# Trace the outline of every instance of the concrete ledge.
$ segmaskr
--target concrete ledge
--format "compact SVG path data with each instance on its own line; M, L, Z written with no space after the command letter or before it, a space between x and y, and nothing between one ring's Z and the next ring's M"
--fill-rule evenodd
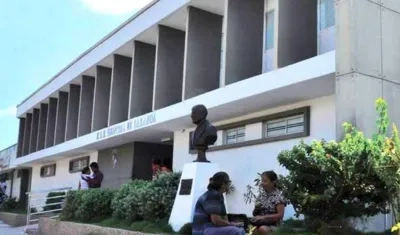
M27 214L16 214L12 213L0 212L0 221L1 221L8 225L12 227L18 227L26 225Z
M146 235L145 233L137 232L130 231L112 228L108 228L99 226L69 222L52 219L44 218L40 218L39 223L39 235L54 235L54 231L57 231L57 235L88 235L92 234L101 235Z

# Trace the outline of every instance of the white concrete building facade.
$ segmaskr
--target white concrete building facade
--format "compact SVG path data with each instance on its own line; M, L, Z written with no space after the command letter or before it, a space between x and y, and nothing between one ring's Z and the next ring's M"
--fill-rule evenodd
M400 5L394 0L310 0L304 1L275 0L155 0L83 54L22 102L16 111L20 124L15 165L28 169L24 180L29 180L29 190L49 189L60 186L76 188L78 181L77 173L90 162L97 161L105 175L103 187L118 187L132 179L151 179L151 160L158 159L175 171L182 170L183 165L196 159L189 145L189 136L194 127L190 119L191 107L202 103L209 108L209 119L218 129L218 142L209 150L208 158L230 174L237 191L227 198L231 212L249 213L252 206L244 203L243 194L247 184L251 183L258 172L272 169L281 174L287 173L279 165L276 158L279 151L290 148L301 140L324 139L329 140L342 138L341 124L345 121L352 122L368 134L372 134L375 122L374 99L384 97L389 103L391 121L400 121L400 111L393 108L400 99L399 58L395 52L400 48L400 40L395 40L397 32L389 28L400 22ZM369 227L375 230L383 230L386 225L381 215ZM293 211L288 207L286 217L293 215Z

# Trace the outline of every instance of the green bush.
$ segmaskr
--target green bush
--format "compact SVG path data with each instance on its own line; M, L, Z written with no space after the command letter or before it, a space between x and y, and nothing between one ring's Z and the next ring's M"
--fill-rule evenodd
M90 222L100 218L104 218L112 216L111 202L115 195L117 191L109 189L93 189L89 190L70 191L67 195L65 205L62 211L61 215L61 219L64 220L76 221L85 222Z
M46 201L46 205L49 204L58 203L60 203L65 199L61 197L59 198L50 198L53 197L65 196L67 192L49 192L47 196L48 199ZM58 205L52 205L46 206L43 208L44 210L45 211L61 209L61 204L56 204Z
M142 196L147 189L151 182L142 180L134 180L129 183L122 186L120 191L116 193L116 194L112 201L111 207L113 212L113 216L116 218L128 221L129 222L135 221L141 219L141 217L138 208L142 200Z
M152 181L135 180L125 185L123 185L121 189L116 195L112 202L113 217L125 220L130 223L141 220L154 220L166 218L170 215L180 179L180 173L161 173Z
M111 216L115 219L130 225L134 222L143 220L152 221L160 221L163 219L168 218L171 212L179 184L181 173L160 173L153 181L135 180L122 186L120 190L98 189L71 191L67 194L65 204L60 219L65 220L85 222L92 222L106 218ZM163 228L165 231L169 228Z
M139 207L140 212L143 219L146 220L162 219L169 216L171 212L176 195L179 184L181 173L160 173L152 182L147 189L143 191L141 203Z
M400 151L400 138L387 138L387 112L385 102L380 98L377 102L377 110L379 118L377 122L378 133L371 138L366 137L363 133L348 123L343 124L345 137L340 141L335 141L315 140L309 143L303 141L289 150L282 151L278 156L279 163L289 171L288 175L280 178L279 182L285 196L293 206L297 214L303 214L313 222L308 225L315 232L326 235L331 234L355 234L350 231L352 226L347 224L350 218L370 217L382 213L386 213L388 203L396 190L392 190L392 182L400 182L399 165L390 163L400 163L400 161L394 161L400 154L395 155ZM394 167L385 167L385 165L394 165Z
M18 209L19 205L19 203L15 197L10 197L3 201L3 202L0 209L3 211L11 211L17 209Z
M74 200L80 202L77 207L75 214L75 218L83 222L87 222L91 221L97 217L102 217L100 218L108 217L112 215L111 202L113 198L117 191L109 189L91 189L89 190L83 190L77 195L81 195L81 198L77 198Z
M78 207L81 203L82 199L82 195L84 192L83 190L77 191L72 191L72 190L67 193L65 204L60 216L61 219L64 220L71 220L69 221L75 220L75 212L77 211Z

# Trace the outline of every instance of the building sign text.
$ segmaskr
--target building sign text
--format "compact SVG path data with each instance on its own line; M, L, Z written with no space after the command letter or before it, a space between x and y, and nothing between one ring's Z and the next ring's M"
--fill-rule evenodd
M132 131L146 127L156 123L156 117L155 113L150 113L150 114L136 118L127 121L110 127L102 130L98 131L96 135L96 140L100 140Z

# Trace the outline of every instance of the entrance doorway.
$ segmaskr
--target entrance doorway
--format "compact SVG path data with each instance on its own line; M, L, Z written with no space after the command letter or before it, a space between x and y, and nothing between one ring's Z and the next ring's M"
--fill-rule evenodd
M132 179L136 179L151 180L153 176L153 167L154 163L158 163L161 167L165 167L170 170L172 169L173 153L173 145L169 143L167 144L150 143L138 142L134 142L134 153L133 170Z
M20 169L21 173L20 192L19 198L19 202L21 206L27 206L27 197L26 193L30 191L31 171L32 173L31 168L29 169Z

